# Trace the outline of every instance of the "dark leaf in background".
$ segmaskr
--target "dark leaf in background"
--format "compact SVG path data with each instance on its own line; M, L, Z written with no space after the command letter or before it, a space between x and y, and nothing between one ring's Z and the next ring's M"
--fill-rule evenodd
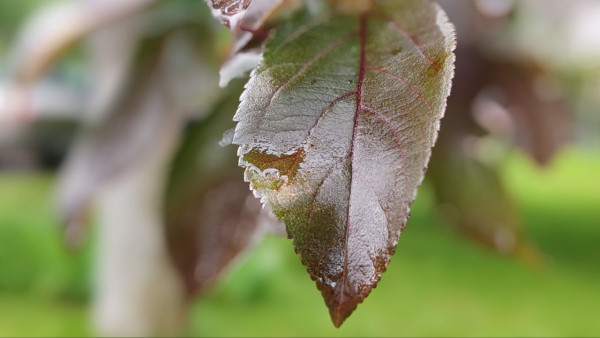
M521 259L525 262L534 265L540 262L541 256L533 246L523 232L523 226L519 213L506 189L497 169L465 156L461 156L456 152L446 154L436 149L429 167L428 175L429 181L432 185L441 215L452 228L461 234L503 254L512 255Z
M450 117L446 124L448 137L452 133L453 142L462 142L456 138L491 134L494 138L503 140L506 144L519 146L540 165L548 164L561 147L572 139L574 124L574 116L568 102L559 71L550 64L536 57L536 46L525 49L520 45L519 35L532 30L520 30L515 16L525 14L514 12L521 7L510 1L502 2L439 0L457 26L460 39L460 45L457 51L457 70L454 94L449 100L448 115L460 115L460 119ZM543 4L532 4L534 8ZM566 7L578 7L574 4Z
M509 55L489 54L478 39L465 43L457 49L456 75L454 79L453 94L448 101L448 108L437 146L434 150L428 174L443 218L455 231L498 252L515 256L530 264L539 264L543 259L524 231L521 216L516 209L500 175L500 159L488 160L496 156L483 146L485 138L499 144L521 147L540 164L546 164L568 139L572 132L573 122L563 94L553 85L551 72L531 63L518 63Z
M277 30L274 39L268 43L263 59L250 80L235 118L238 122L233 143L240 145L240 159L253 189L286 225L298 252L324 297L335 325L339 327L377 283L385 270L409 215L409 210L422 179L444 110L453 71L454 31L441 8L427 1L377 1L368 12L346 15L324 12L313 14L303 12Z
M260 204L252 195L248 188L248 184L241 180L243 172L237 165L236 149L232 146L222 147L219 144L223 131L234 126L231 117L237 107L239 95L243 89L238 84L227 89L228 93L206 120L193 123L187 130L172 167L166 200L166 230L169 247L174 260L184 279L191 295L202 291L214 281L238 256L259 239L264 232L264 215Z
M540 165L548 164L556 153L568 142L572 139L574 126L573 115L570 111L560 84L549 74L541 68L534 65L525 66L517 63L491 64L490 69L494 74L479 102L484 104L474 111L476 119L485 127L492 132L496 131L494 126L502 128L504 124L508 130L499 130L500 136L508 136L510 141L523 149ZM502 108L513 121L505 123L499 122L494 113Z

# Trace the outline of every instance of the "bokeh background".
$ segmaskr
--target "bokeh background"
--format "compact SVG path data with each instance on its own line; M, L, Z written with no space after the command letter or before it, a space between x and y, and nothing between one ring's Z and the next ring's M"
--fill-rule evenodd
M321 296L286 238L270 234L255 243L189 305L189 322L182 334L190 336L599 336L600 330L600 152L600 10L598 1L483 0L479 1L441 0L458 28L459 48L456 55L467 64L459 67L439 150L432 160L448 158L467 164L465 170L432 161L433 168L425 181L391 263L376 289L340 329L334 329ZM57 174L82 127L77 112L90 89L85 44L76 44L52 67L36 90L38 115L18 121L0 118L0 336L93 336L97 334L92 318L99 239L97 221L91 216L89 231L77 249L66 244L62 217L56 205ZM8 98L14 63L11 57L21 29L35 11L60 1L48 0L0 0L0 113L10 117ZM214 58L218 64L227 58L232 33L214 21L207 32L214 35ZM536 86L531 95L538 95L534 103L517 96L529 93L521 86L531 80ZM212 126L215 139L201 141L216 144L230 119ZM471 191L468 197L447 194L446 180L459 182L449 189ZM181 18L181 11L163 11L163 17ZM212 21L207 10L200 11L196 20ZM217 108L234 114L235 100L232 108ZM468 207L486 211L471 214ZM197 97L208 96L203 88Z

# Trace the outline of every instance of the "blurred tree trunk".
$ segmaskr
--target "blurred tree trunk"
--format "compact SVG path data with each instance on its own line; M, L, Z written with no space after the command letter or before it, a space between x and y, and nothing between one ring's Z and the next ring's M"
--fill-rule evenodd
M183 329L185 314L185 295L183 283L173 265L167 249L162 221L162 205L166 176L176 141L175 132L171 131L171 138L142 163L132 168L112 182L102 193L99 200L100 223L95 303L95 319L97 328L100 334L142 336L179 333Z
M94 97L90 101L87 121L92 125L104 123L116 101L121 100L123 95L135 95L139 98L127 109L140 111L135 115L150 118L163 115L168 122L163 124L159 132L140 121L138 136L147 133L156 140L154 149L137 157L136 163L110 180L102 189L98 198L99 230L95 283L94 310L94 324L99 335L132 336L147 336L180 334L185 327L186 302L184 285L169 255L164 231L163 198L169 167L179 139L183 117L175 106L162 78L161 65L163 55L158 55L155 68L143 70L153 74L143 80L142 88L136 93L130 92L127 81L139 61L139 42L146 23L141 16L134 16L118 24L95 33L90 39L89 44ZM132 112L118 112L128 114Z

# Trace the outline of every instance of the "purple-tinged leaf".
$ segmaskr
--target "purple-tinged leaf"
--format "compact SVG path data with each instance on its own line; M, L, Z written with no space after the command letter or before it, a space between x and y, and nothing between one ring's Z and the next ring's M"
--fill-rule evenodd
M387 266L409 215L409 210L423 177L450 89L453 70L454 29L438 5L425 0L375 1L369 10L355 14L342 14L328 11L317 13L302 12L278 29L273 39L268 44L262 61L252 75L235 118L238 122L233 143L239 145L240 164L247 169L245 175L255 193L283 220L299 254L324 297L335 325L340 326L376 285Z
M212 182L203 182L190 188L191 194L180 200L167 215L167 230L169 246L174 261L185 281L188 291L192 295L203 291L215 281L239 256L255 243L262 238L261 223L262 210L260 204L250 194L246 184L237 177L219 177L215 175L211 177Z
M125 90L128 95L116 102L105 118L95 125L87 129L72 151L62 173L59 195L59 209L67 224L67 239L75 244L79 239L85 215L89 204L106 183L134 164L140 157L151 156L153 149L163 142L164 134L162 130L178 129L172 125L179 123L181 113L176 109L160 77L161 61L161 54L164 50L164 42L162 38L145 43L132 75L132 80Z

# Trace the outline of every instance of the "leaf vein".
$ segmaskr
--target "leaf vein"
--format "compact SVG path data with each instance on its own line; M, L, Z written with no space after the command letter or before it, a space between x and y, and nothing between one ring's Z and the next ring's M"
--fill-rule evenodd
M380 68L373 67L369 67L369 70L386 76L389 78L394 79L405 84L407 88L423 102L427 107L431 114L433 114L433 108L431 104L425 97L423 92L421 91L407 79L401 76L392 73L384 69Z
M355 33L351 32L351 33L345 35L333 42L321 51L308 61L287 80L276 89L271 96L267 105L261 111L261 115L258 121L257 127L261 126L265 117L267 111L270 107L278 95L282 90L296 79L301 75L319 60L338 47L347 41Z
M401 25L388 15L379 12L374 16L388 23L413 44L415 48L422 58L424 59L438 72L442 70L442 68L439 64L434 61L427 55L425 53L422 47L413 34L410 33L406 28Z

